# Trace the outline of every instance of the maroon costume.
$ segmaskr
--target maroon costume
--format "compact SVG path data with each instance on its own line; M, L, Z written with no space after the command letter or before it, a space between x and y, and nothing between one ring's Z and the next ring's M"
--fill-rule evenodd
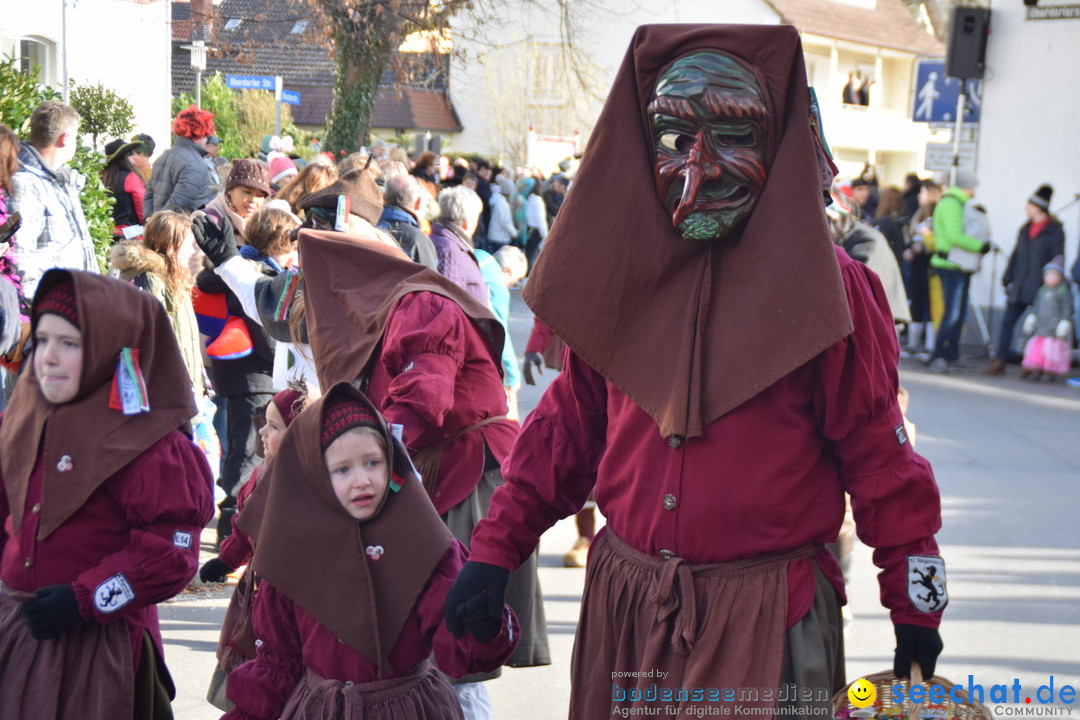
M33 367L25 370L0 427L4 493L0 495L0 514L6 519L0 537L0 668L0 717L78 717L92 719L141 717L159 702L167 706L174 689L164 667L156 604L181 592L197 568L200 532L212 515L212 478L203 453L177 428L196 413L185 368L164 310L156 300L133 287L108 278L76 272L49 271L38 285L34 321L44 312L56 312L81 329L82 367L78 395L69 402L52 405L41 397ZM48 587L71 587L80 618L60 635L37 641L29 633L18 608ZM148 411L125 415L107 404L121 348L135 348L146 388ZM77 312L65 313L48 306L51 288L73 286Z
M278 454L239 522L257 538L253 568L261 578L253 609L253 624L258 646L257 656L229 675L228 697L237 706L225 716L231 720L293 718L306 720L460 718L460 708L450 684L429 665L432 654L443 671L452 675L496 669L512 654L520 636L515 617L504 605L498 634L482 644L471 637L455 640L442 625L445 596L467 555L440 520L407 459L405 452L366 398L348 383L336 384L288 427ZM386 454L383 465L390 479L372 517L358 521L342 507L323 457L328 445L355 426L376 430Z
M253 626L261 648L257 660L240 666L229 678L229 697L239 708L224 716L232 720L247 720L251 718L278 718L306 670L322 678L358 685L380 681L377 665L369 658L341 642L337 635L318 622L313 616L267 582L260 585L254 609ZM468 554L461 544L454 541L417 603L390 655L386 678L407 677L417 665L427 666L427 659L433 655L440 669L452 677L495 669L504 663L513 651L519 632L516 621L507 609L507 621L501 634L488 643L480 643L469 635L457 641L443 626L443 604L448 591ZM446 709L447 717L456 717L460 709L455 701ZM386 719L400 717L390 713Z
M898 662L915 651L932 669L941 606L921 612L908 581L912 556L937 556L933 535L940 526L940 497L929 465L911 450L897 403L897 346L888 305L876 276L835 251L825 224L821 192L833 173L813 126L799 33L792 27L660 25L639 27L612 89L575 183L523 295L540 320L568 345L563 371L529 418L503 468L507 484L493 496L490 515L474 531L471 556L447 602L457 608L496 588L492 580L530 554L544 529L581 508L592 491L608 525L591 546L572 670L571 718L589 720L648 705L648 675L685 712L687 702L719 707L720 699L680 697L678 688L755 688L762 692L741 704L762 715L783 701L795 715L824 712L844 680L839 608L843 585L835 558L820 546L835 539L844 514L844 491L850 492L860 537L875 549L884 602L897 626ZM613 190L634 200L618 213L597 213L592 199ZM811 698L780 699L776 690L788 682L812 692ZM616 282L597 282L595 268L604 265Z

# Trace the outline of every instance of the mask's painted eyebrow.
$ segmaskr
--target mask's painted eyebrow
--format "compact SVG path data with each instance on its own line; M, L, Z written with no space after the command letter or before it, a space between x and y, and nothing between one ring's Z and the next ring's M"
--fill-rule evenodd
M711 89L707 89L695 100L704 110L713 115L735 119L747 119L761 121L766 121L769 116L767 108L754 98L735 97L717 92ZM694 102L686 98L661 96L654 99L648 106L648 111L653 114L662 114L687 120L698 120L700 114Z

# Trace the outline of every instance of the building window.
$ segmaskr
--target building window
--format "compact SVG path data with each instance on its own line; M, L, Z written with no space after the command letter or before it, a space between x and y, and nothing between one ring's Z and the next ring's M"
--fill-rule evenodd
M224 27L224 31L234 31L239 27L242 22L242 18L230 18L226 23Z
M303 33L306 29L308 25L309 20L298 20L294 25L291 30L291 34L299 34Z
M36 80L43 85L48 85L54 82L54 73L56 62L56 45L52 42L38 37L24 37L19 40L19 54L20 70L29 75L33 75L36 71Z
M536 42L530 47L529 100L530 105L553 106L562 105L565 99L565 92L560 92L559 81L564 77L561 71L560 64L563 60L561 44L556 42Z

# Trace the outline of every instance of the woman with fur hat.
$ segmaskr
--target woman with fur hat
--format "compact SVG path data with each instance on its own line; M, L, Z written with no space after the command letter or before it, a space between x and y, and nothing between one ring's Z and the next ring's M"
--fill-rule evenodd
M0 423L0 515L7 519L0 533L0 668L0 718L77 717L92 720L171 717L169 702L176 692L163 660L156 605L182 591L197 569L199 534L211 515L211 474L203 455L185 433L195 409L184 366L164 310L155 299L131 286L106 277L75 271L51 270L40 281L32 307L33 356Z
M227 178L224 191L207 204L205 212L220 221L227 218L232 225L238 244L245 244L244 232L247 219L261 207L272 193L269 181L269 172L266 164L258 160L248 159L241 159L234 162Z
M496 621L477 633L454 639L442 624L446 593L467 557L467 550L442 524L400 442L370 401L351 384L342 382L297 417L285 433L276 459L239 522L256 540L253 568L261 580L253 608L253 632L259 640L256 657L230 675L228 697L236 706L224 720L295 718L335 720L459 720L463 715L448 681L431 665L431 657L451 676L497 668L512 654L519 637L516 617L504 604Z
M188 212L201 208L213 198L217 183L204 159L207 154L206 146L208 137L214 134L213 114L192 105L179 113L173 123L172 130L175 136L173 146L154 163L150 180L144 198L144 214L148 216L160 209L177 209Z

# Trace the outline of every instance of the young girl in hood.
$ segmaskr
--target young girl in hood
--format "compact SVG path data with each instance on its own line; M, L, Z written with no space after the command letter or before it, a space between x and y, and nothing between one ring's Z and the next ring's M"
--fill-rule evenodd
M399 442L366 397L348 383L339 383L294 420L284 435L278 454L238 523L256 536L253 566L261 579L252 614L258 655L230 675L228 695L236 707L224 716L229 720L291 718L429 720L462 718L460 705L450 684L430 663L432 654L442 670L454 676L494 669L507 660L517 644L518 626L509 606L504 606L498 620L474 635L455 639L443 624L445 596L468 553L442 524Z
M203 455L185 433L195 409L186 371L164 309L154 298L123 282L78 271L51 270L41 278L32 307L33 359L20 378L0 425L0 517L6 518L0 537L0 718L85 718L89 720L172 717L169 702L176 692L164 664L156 604L182 591L197 569L199 534L212 515L211 474Z
M237 515L232 518L232 533L221 542L218 556L206 562L199 572L201 582L225 582L229 574L250 562L253 554L252 540L237 523L246 502L257 485L269 461L276 455L286 429L303 409L308 400L308 387L300 380L274 396L265 408L265 422L258 431L263 451L264 462L255 469L248 480L237 493ZM250 631L250 612L255 589L255 578L248 568L241 577L230 601L222 627L217 654L218 666L215 670L207 697L210 702L225 711L232 708L225 695L225 681L227 676L241 664L256 655Z

